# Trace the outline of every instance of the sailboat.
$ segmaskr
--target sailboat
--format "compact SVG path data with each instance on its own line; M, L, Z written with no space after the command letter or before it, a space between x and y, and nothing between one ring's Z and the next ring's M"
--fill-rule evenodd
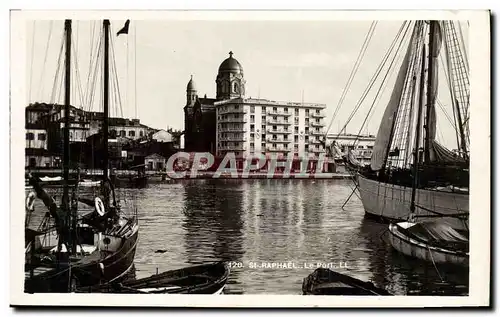
M86 199L78 196L79 181L74 185L70 198L69 173L70 158L69 150L70 75L72 20L65 20L65 109L63 171L63 187L62 204L58 206L53 197L49 196L43 188L38 177L31 175L29 180L38 198L42 200L55 224L52 230L40 232L33 230L27 230L25 277L25 292L70 292L81 286L88 286L120 280L132 268L138 239L138 222L136 213L130 217L123 214L115 198L114 187L109 178L107 148L108 139L109 93L109 47L110 23L108 19L103 21L104 37L104 61L103 84L104 88L103 101L104 109L103 132L104 153L103 178L101 182L101 193L93 199ZM79 202L91 206L90 211L85 213L80 212ZM57 236L50 245L42 243L48 234Z
M357 185L366 216L387 222L403 221L407 219L413 199L415 208L413 215L417 217L438 217L445 221L454 229L468 231L469 199L469 81L466 54L454 21L406 21L403 25L411 35L388 102L379 127L375 142L370 164L363 167L349 156L344 158L354 169ZM439 61L448 67L442 69L446 74L458 150L452 151L439 143L436 138L437 122L436 107L438 92ZM419 172L418 182L413 185L414 175ZM400 48L407 38L402 34ZM419 132L422 136L416 144L415 139ZM412 188L416 187L414 195Z

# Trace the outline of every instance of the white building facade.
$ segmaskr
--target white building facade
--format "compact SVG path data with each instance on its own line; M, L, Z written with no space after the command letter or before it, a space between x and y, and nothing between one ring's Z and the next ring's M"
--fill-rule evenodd
M348 150L352 150L354 155L361 163L366 164L370 163L371 158L376 137L373 135L365 135L345 134L329 133L327 136L327 144L331 144L334 140L342 152L342 153L346 154Z
M291 154L298 158L316 158L325 151L320 141L324 134L324 110L327 106L323 104L285 102L281 102L262 99L254 99L242 97L215 102L217 123L216 132L217 156L223 156L232 151L237 157L244 157L249 155L260 154L270 157L276 155L280 157L286 157Z

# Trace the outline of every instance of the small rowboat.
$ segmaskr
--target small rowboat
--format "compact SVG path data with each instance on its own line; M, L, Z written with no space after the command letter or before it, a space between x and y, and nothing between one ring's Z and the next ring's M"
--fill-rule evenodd
M354 295L377 295L382 296L393 295L385 290L377 287L372 282L365 282L355 278L324 268L319 268L304 279L302 286L303 295L348 295L346 296Z
M76 293L122 293L145 294L220 294L222 293L230 273L229 267L226 262L218 262L214 263L199 265L165 272L140 279L134 280L130 280L120 283L112 283L104 284L78 289Z
M431 222L402 222L389 225L389 241L392 247L405 255L414 257L437 264L448 264L469 267L469 240L467 236L457 231L445 223L433 221Z

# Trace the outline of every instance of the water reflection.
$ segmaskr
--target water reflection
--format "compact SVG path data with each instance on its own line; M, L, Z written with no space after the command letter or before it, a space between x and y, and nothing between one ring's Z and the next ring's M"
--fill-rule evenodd
M234 263L241 262L241 258L244 253L242 243L243 238L242 201L242 194L241 183L233 181L227 182L212 180L200 180L202 181L184 183L184 218L181 226L185 231L184 238L187 263L192 264L199 264L216 260L227 261ZM228 290L238 294L238 274L238 270L233 269L230 277Z
M468 290L468 272L446 267L439 267L437 271L432 264L405 257L395 252L380 238L388 226L365 220L361 202L355 197L346 204L345 209L341 208L352 189L352 182L347 180L264 180L187 180L172 184L155 184L142 189L119 189L118 194L123 206L128 208L137 206L140 222L139 243L137 249L135 264L137 278L145 277L156 272L177 269L190 265L221 260L230 261L235 265L241 263L243 267L233 267L226 290L230 294L300 294L302 281L313 270L316 263L344 263L348 265L336 270L364 280L369 280L395 294L466 294ZM252 268L249 264L278 263L291 262L296 264L296 268ZM40 201L36 200L32 223L38 223L46 210ZM303 267L304 263L312 264L313 268Z

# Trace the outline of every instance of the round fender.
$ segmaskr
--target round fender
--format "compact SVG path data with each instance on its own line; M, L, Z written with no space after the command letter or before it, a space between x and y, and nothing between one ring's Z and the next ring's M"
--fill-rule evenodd
M101 216L103 216L105 213L105 209L103 201L98 197L96 197L95 200L95 206L97 213Z

